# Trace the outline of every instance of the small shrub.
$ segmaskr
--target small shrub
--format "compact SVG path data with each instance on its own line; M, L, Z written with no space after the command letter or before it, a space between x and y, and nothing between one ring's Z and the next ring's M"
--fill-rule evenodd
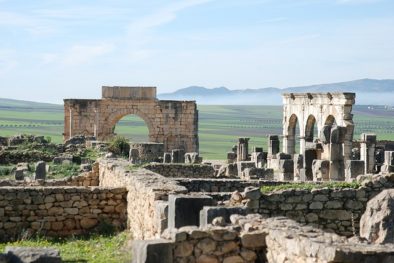
M125 137L121 136L115 136L109 141L108 150L113 153L121 156L128 157L130 148L130 145L128 141Z

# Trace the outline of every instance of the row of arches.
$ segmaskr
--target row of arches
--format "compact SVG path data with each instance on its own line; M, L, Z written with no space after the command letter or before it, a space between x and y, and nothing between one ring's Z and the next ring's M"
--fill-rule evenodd
M309 115L305 123L304 127L300 126L299 119L296 114L292 114L289 119L287 127L287 153L292 154L297 153L302 153L301 139L306 143L313 143L319 137L320 131L322 127L318 127L316 119L314 115ZM332 126L337 125L335 117L333 115L329 115L323 124L324 125Z

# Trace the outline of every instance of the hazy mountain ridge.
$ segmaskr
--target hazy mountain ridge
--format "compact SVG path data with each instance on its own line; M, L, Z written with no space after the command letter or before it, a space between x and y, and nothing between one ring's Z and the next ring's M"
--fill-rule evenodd
M394 80L390 79L383 80L367 79L361 79L352 81L326 84L310 85L306 86L292 87L282 89L271 87L267 88L255 89L231 90L225 87L221 87L209 89L204 87L197 86L193 86L178 90L172 93L165 93L157 95L161 99L195 100L201 104L216 104L220 105L237 104L251 104L276 105L282 103L281 94L289 92L352 92L356 93L356 100L357 104L370 104L383 105L385 104L394 105ZM380 96L371 96L371 93L375 94Z

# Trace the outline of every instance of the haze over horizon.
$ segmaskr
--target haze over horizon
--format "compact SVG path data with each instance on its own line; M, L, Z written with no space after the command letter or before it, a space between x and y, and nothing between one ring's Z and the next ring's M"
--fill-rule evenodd
M232 89L256 89L270 87L282 88L347 81L366 78L377 79L394 79L394 0L252 0L246 1L226 0L152 1L98 0L91 4L75 0L41 1L0 0L0 97L35 101L59 103L65 98L99 98L102 85L149 86L158 86L158 93L167 93L190 86L219 87L223 86Z

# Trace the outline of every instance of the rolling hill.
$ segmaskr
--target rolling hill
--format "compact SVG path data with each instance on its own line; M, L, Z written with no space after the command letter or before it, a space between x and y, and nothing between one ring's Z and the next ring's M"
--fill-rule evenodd
M370 105L394 105L394 80L389 79L385 80L365 79L361 79L352 81L296 87L292 87L281 89L272 87L257 89L245 89L231 90L225 87L211 88L213 89L197 86L193 86L178 90L172 93L165 93L157 95L161 99L195 100L200 104L225 105L282 105L281 94L295 92L353 92L357 95L356 100L357 104Z

